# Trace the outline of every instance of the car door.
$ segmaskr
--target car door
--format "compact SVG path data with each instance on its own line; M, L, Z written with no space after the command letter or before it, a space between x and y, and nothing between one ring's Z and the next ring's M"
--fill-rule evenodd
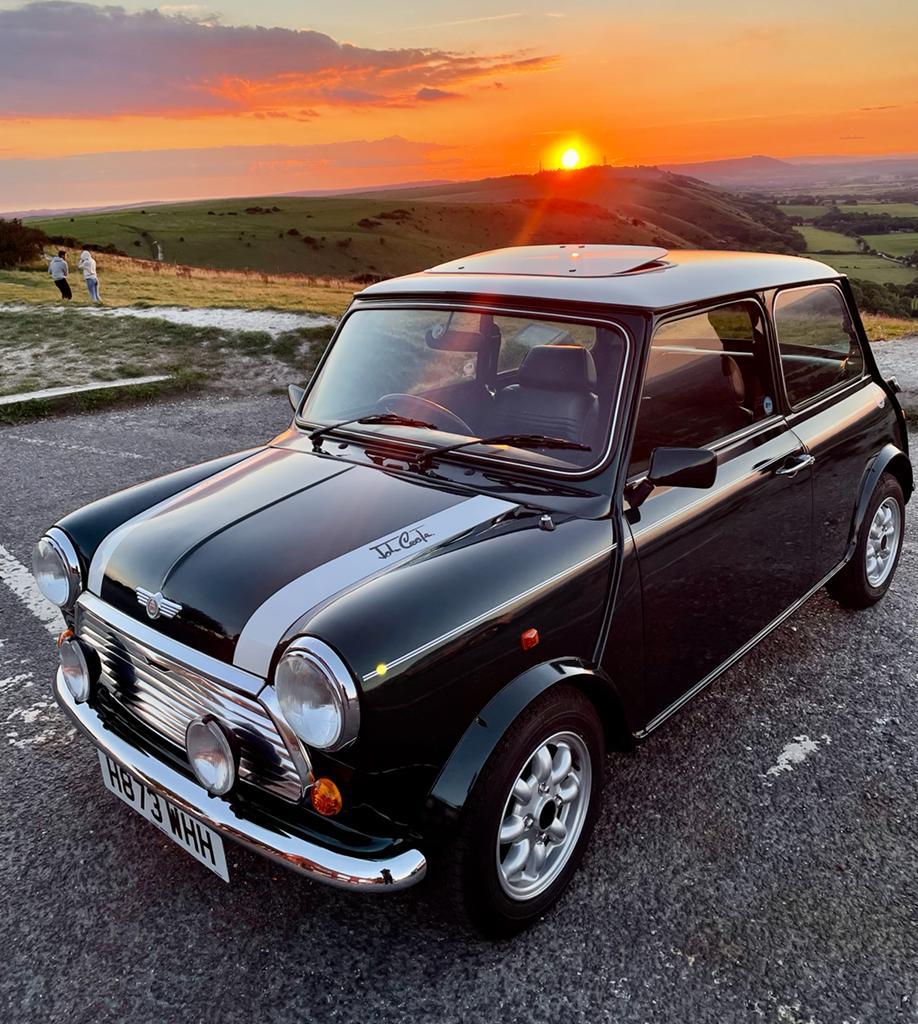
M717 479L710 489L655 487L638 507L625 510L640 567L643 614L646 717L651 729L748 645L807 590L813 578L811 472L807 450L778 410L764 308L752 298L666 319L656 325L647 362L629 472L629 493L637 502L641 490L632 486L645 475L653 448L664 446L707 448L717 453Z
M843 292L836 282L782 289L773 296L773 318L789 414L787 420L813 457L814 523L814 562L820 579L831 573L845 556L855 508L867 463L889 438L892 415L886 394L867 374L862 348Z

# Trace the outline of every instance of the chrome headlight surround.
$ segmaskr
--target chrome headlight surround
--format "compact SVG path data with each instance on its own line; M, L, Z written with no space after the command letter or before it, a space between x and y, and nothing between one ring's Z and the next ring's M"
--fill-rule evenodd
M313 637L302 637L291 642L282 655L274 675L274 687L280 712L291 729L302 743L311 748L333 751L339 750L354 742L359 731L360 709L357 688L353 677L342 660L328 645Z
M33 550L33 574L37 584L43 595L53 604L63 609L72 608L84 587L82 571L76 549L66 534L57 527L53 527L39 539Z

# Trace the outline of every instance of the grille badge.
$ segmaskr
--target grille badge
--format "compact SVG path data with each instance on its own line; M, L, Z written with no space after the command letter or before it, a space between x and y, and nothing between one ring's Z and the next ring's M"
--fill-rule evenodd
M137 588L135 592L139 603L145 608L147 615L150 619L155 619L161 616L170 619L176 617L182 609L182 605L168 600L163 597L162 593L158 591L154 593L142 588Z

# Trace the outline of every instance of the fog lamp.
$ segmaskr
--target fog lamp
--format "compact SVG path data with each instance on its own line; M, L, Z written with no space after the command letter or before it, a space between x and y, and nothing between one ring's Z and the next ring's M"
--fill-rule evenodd
M238 769L238 745L234 737L214 716L207 715L193 719L187 726L185 740L187 756L193 771L200 784L210 795L219 796L228 793L235 783Z
M71 638L65 640L60 644L59 651L61 670L65 684L75 703L83 703L89 698L94 675L90 667L90 656L79 640Z

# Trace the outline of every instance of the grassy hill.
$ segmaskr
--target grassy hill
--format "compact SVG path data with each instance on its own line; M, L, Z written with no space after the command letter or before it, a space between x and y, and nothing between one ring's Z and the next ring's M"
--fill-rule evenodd
M775 207L734 196L698 181L649 168L595 168L572 172L554 172L335 197L275 197L197 202L33 220L50 235L73 239L73 243L111 244L131 256L201 267L351 278L367 275L389 276L419 270L473 251L515 244L571 241L661 245L667 247L733 248L790 251L804 248L804 242Z

